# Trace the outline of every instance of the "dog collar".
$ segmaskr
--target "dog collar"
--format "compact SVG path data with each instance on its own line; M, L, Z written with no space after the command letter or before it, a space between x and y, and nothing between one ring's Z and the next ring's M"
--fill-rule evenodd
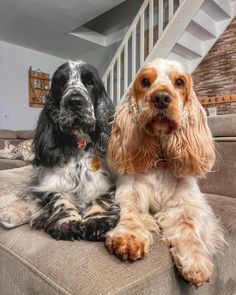
M89 135L85 134L83 131L75 129L72 129L71 132L76 138L76 143L79 149L85 149L90 142L91 144L91 137L90 139Z
M160 158L154 161L153 162L153 167L156 168L169 168L169 164L165 158L165 157L162 151L160 151L159 157Z
M169 163L164 159L159 159L153 162L153 167L156 168L165 168L165 169L169 167Z
M85 148L87 144L88 143L84 140L78 139L76 142L80 150L81 149L85 149Z

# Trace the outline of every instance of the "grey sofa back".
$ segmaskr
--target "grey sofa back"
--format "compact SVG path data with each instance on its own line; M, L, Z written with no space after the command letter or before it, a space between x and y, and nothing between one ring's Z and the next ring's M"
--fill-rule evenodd
M206 179L200 181L200 185L202 192L207 193L227 196L236 198L236 114L229 115L224 115L213 117L208 117L208 123L211 129L214 139L215 137L216 157L216 161L212 171L207 174Z
M11 144L16 145L21 142L28 139L32 139L34 135L35 130L14 130L0 129L0 148L1 150L4 146L4 141L7 140L11 143Z

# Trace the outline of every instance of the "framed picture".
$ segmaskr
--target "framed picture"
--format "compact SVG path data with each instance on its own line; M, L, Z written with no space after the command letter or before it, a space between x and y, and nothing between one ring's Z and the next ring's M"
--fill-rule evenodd
M41 81L42 80L35 79L34 82L34 88L42 89L40 88L42 88Z

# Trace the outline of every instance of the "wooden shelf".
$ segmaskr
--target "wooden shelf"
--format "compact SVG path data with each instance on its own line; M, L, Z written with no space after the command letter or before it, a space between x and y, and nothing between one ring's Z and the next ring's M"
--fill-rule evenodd
M205 107L208 106L215 106L221 104L227 103L236 102L236 94L231 94L229 95L218 96L210 97L205 97L199 98L200 103Z
M32 107L42 108L44 105L45 99L48 94L49 94L50 84L50 79L49 74L40 71L36 71L32 70L32 67L30 67L28 73L29 93L29 106Z

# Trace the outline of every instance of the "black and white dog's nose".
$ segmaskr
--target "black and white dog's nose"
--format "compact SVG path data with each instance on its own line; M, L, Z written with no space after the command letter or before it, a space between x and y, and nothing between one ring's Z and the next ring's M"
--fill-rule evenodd
M158 108L162 109L167 108L172 100L172 95L171 97L170 93L166 92L158 92L156 93L152 96L152 99L155 107Z
M85 97L77 90L76 89L72 90L67 91L65 95L63 96L63 100L62 100L65 107L80 108L85 107L87 106Z

